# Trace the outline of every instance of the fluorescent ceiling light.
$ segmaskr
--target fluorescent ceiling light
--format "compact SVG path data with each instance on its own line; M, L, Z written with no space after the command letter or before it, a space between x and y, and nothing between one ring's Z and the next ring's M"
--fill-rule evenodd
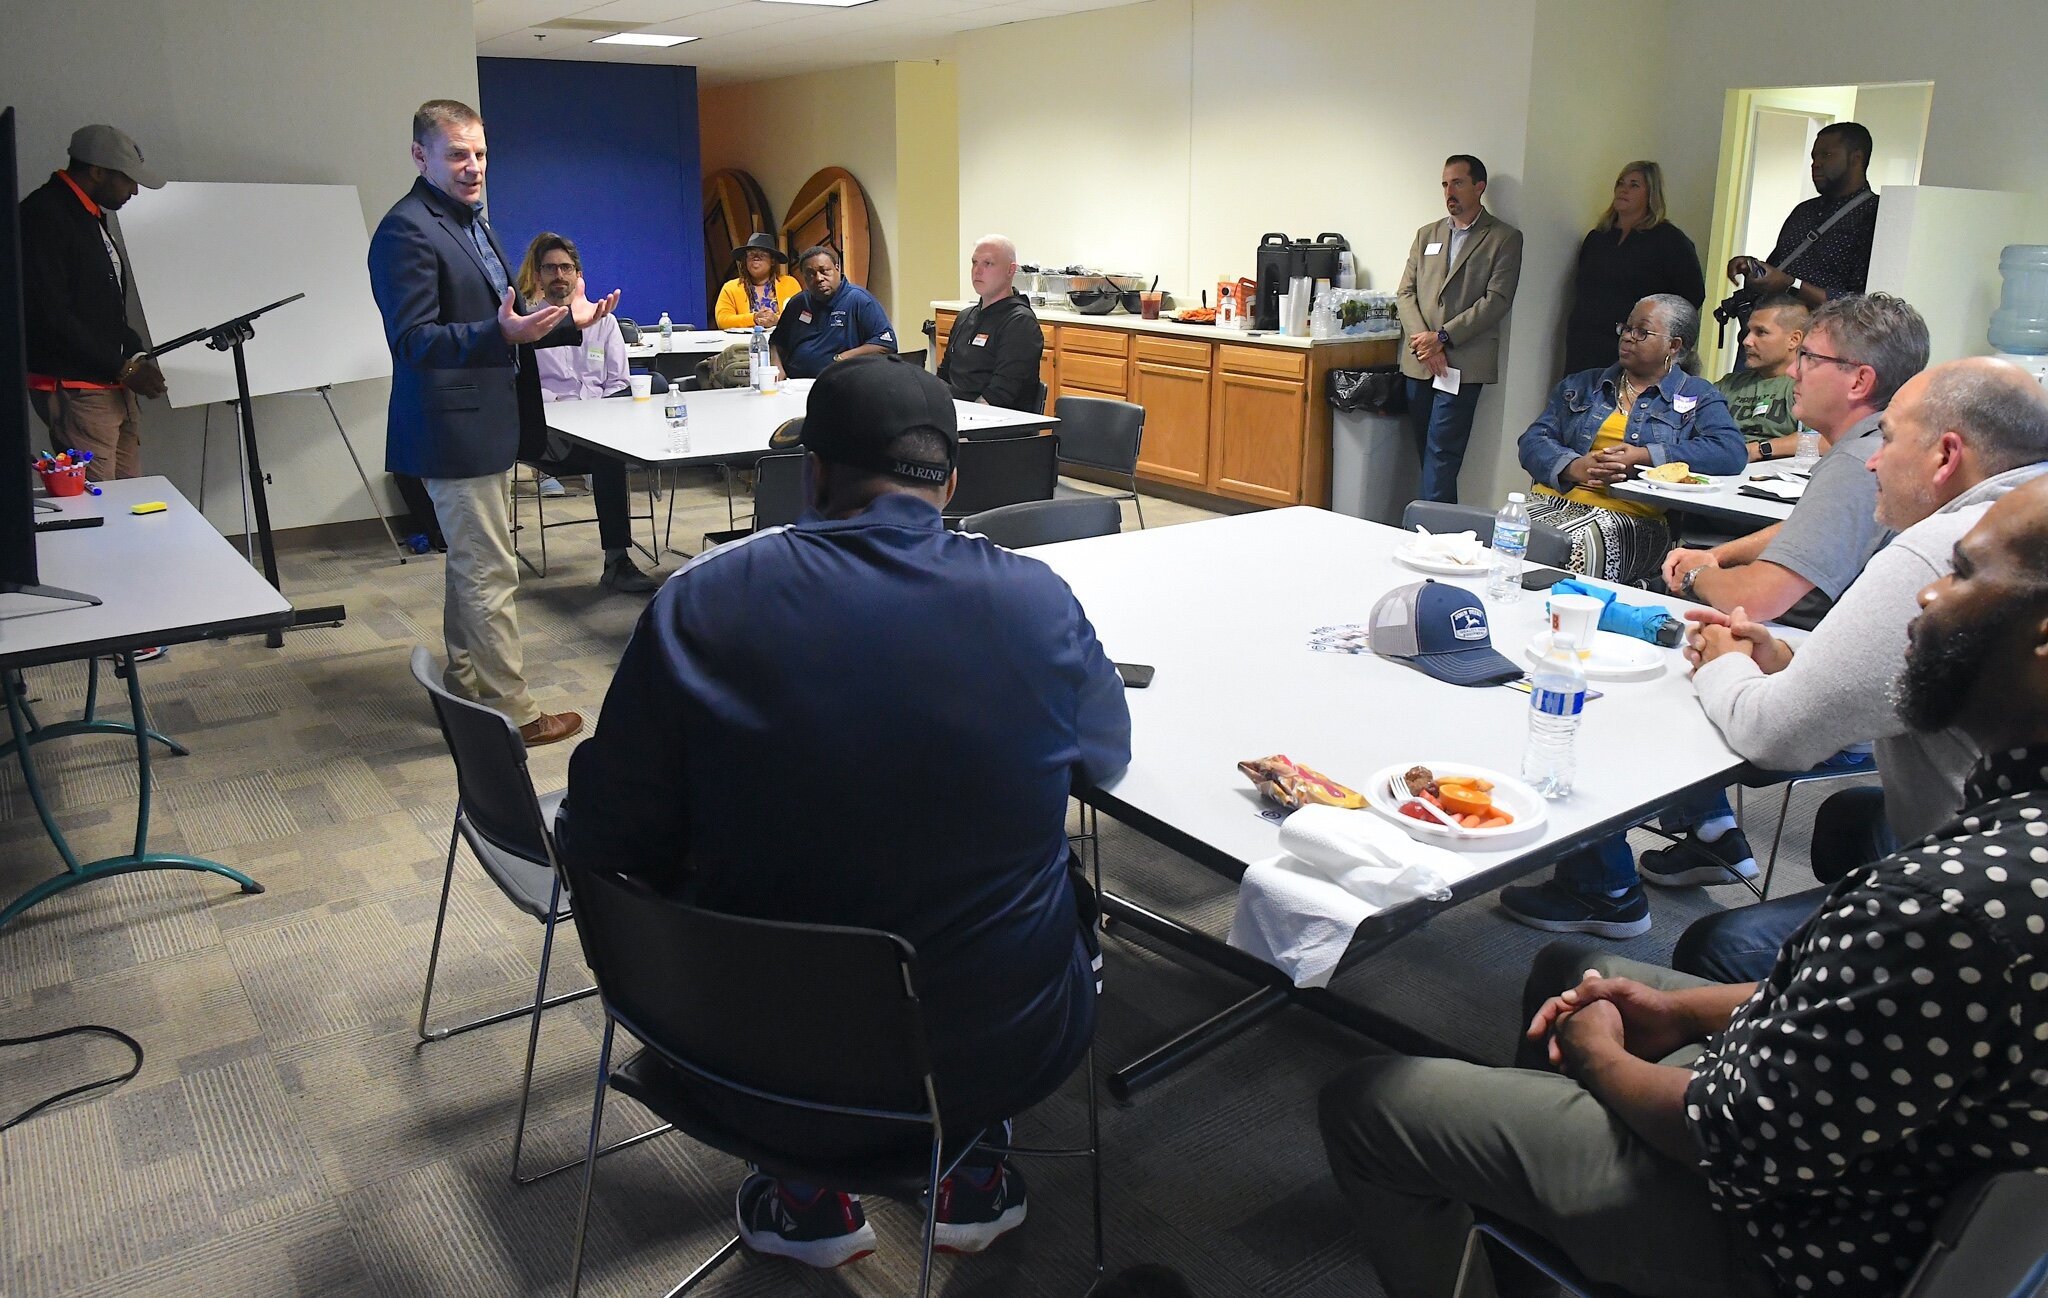
M794 4L822 7L849 8L873 2L870 0L761 0L767 3Z
M633 32L621 32L595 39L590 43L641 46L667 48L697 40L695 36L675 36L648 34Z

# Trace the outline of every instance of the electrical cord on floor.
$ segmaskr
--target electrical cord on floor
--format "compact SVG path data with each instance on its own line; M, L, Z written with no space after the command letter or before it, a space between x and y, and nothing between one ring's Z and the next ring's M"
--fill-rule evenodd
M144 1049L132 1036L111 1027L87 1024L21 1037L0 1038L0 1048L33 1044L79 1035L94 1034L116 1039L133 1053L133 1063L126 1071L118 1075L79 1085L50 1096L0 1124L1 1134L34 1116L68 1099L106 1087L117 1086L137 1076L144 1064Z

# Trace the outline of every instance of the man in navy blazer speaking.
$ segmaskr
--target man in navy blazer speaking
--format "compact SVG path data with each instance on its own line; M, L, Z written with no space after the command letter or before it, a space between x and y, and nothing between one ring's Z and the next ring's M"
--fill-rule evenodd
M448 543L443 623L447 652L445 683L451 691L505 712L530 746L566 739L583 726L578 713L545 714L528 693L514 603L518 579L510 532L508 479L527 424L531 435L545 435L533 347L580 345L581 332L614 309L618 291L593 304L579 279L570 304L526 310L507 277L508 261L482 212L486 155L483 121L473 109L455 100L431 100L414 113L411 155L421 177L382 219L370 243L369 272L393 357L386 470L422 479Z

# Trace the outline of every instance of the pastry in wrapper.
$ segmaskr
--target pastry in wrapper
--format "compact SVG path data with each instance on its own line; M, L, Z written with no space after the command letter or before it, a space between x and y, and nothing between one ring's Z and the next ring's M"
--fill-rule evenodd
M1670 483L1686 483L1693 477L1689 464L1682 461L1674 461L1646 470L1642 475L1646 480Z
M1316 771L1296 763L1281 753L1238 763L1238 769L1252 781L1267 798L1291 810L1307 805L1326 805L1347 809L1361 809L1365 804L1364 796Z

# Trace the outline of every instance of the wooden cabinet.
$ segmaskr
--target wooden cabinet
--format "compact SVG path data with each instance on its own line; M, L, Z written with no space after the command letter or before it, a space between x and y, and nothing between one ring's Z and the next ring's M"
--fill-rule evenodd
M1244 341L1232 333L1157 332L1115 324L1082 323L1062 314L1039 322L1047 342L1040 373L1048 389L1048 414L1061 394L1131 400L1147 409L1138 468L1139 478L1257 505L1330 505L1331 415L1323 395L1329 369L1389 365L1396 360L1397 340L1323 342L1313 347ZM935 356L943 357L958 311L936 308Z
M1199 488L1209 485L1212 347L1208 344L1141 336L1135 339L1129 400L1146 408L1146 420L1138 468L1141 476L1177 482Z
M943 359L954 323L957 318L957 312L945 310L936 310L934 315L935 329L932 362L934 371Z

